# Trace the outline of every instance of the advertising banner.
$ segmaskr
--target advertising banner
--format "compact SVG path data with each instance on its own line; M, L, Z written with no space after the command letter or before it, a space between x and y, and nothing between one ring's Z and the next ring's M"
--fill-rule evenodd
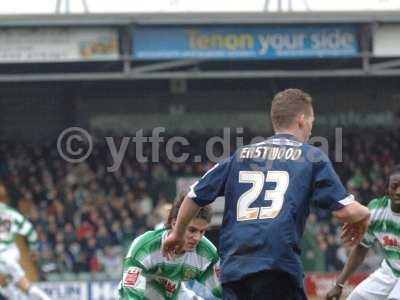
M92 281L40 282L36 284L43 289L51 299L64 300L118 300L118 286L119 282L110 280L111 281ZM307 296L312 297L319 297L324 298L326 294L334 284L337 277L337 273L306 273L304 284ZM354 288L369 275L365 273L354 273L346 283L345 288L342 295L347 297ZM205 299L213 299L205 289L201 286L192 282L187 286L195 291L200 295L204 295ZM21 293L21 300L25 300L26 299Z
M42 29L0 29L0 63L21 63L44 62L92 61L99 60L113 60L119 58L118 34L116 30L109 28L76 28Z
M134 59L141 60L176 59L257 59L264 60L338 57L353 57L359 55L359 46L356 27L348 25L336 25L300 26L289 25L285 26L252 26L248 27L230 26L195 26L181 27L175 26L165 27L138 27L133 32L132 47L133 51L132 55Z
M373 36L373 55L376 57L395 57L400 56L400 41L399 37L400 33L400 25L381 25L375 29Z
M327 293L334 285L338 274L332 273L307 273L305 279L305 289L307 296L313 297L317 296L318 297L325 298ZM347 282L343 291L343 296L349 295L354 288L369 275L365 273L356 273L351 276Z
M96 282L97 281L90 283L90 300L115 300L119 299L118 296L118 286L119 282L115 281L100 281Z
M51 299L64 300L88 300L88 285L86 282L72 281L70 282L42 282L38 284L46 293Z

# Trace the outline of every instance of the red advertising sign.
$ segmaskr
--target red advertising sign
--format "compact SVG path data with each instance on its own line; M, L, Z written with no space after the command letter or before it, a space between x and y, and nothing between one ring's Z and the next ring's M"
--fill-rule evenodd
M337 278L338 274L334 273L307 273L305 279L305 291L308 296L317 297L324 297L330 289L334 286L336 278ZM349 279L346 283L345 287L343 291L343 296L346 296L351 293L352 290L370 274L363 273L357 273L352 276Z

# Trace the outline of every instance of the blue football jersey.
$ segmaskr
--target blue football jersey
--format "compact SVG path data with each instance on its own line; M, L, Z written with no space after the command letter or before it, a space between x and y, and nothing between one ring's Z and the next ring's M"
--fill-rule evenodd
M301 261L299 244L310 209L311 200L317 206L324 209L337 210L354 201L354 197L346 191L326 155L318 148L301 142L290 134L277 134L262 142L240 148L229 158L220 162L203 175L201 179L191 186L188 196L201 206L207 205L220 196L225 196L225 209L220 234L221 282L236 281L248 274L271 269L284 271L294 276L301 288L303 284L303 270Z

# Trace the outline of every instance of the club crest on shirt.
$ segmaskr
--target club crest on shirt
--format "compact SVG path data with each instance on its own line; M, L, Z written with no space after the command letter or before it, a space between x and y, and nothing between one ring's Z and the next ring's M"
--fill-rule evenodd
M186 281L196 278L197 274L198 273L194 270L190 269L187 269L183 271L183 281Z
M141 269L140 269L136 267L130 267L124 274L123 282L123 286L128 288L132 288L136 287L140 273L141 273Z

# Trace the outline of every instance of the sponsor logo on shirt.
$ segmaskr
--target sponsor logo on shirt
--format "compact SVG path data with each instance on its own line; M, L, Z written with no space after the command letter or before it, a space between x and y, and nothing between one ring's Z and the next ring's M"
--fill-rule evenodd
M177 284L172 281L165 278L159 278L159 282L162 284L165 289L167 293L174 294L177 288Z
M221 273L220 268L219 266L215 265L214 267L214 271L218 279L220 280Z
M400 247L400 241L397 240L397 239L389 237L390 236L384 236L383 239L383 245L386 246L396 247Z
M129 288L135 288L138 281L138 279L141 273L141 269L140 269L136 267L131 267L125 272L123 282L123 286Z

